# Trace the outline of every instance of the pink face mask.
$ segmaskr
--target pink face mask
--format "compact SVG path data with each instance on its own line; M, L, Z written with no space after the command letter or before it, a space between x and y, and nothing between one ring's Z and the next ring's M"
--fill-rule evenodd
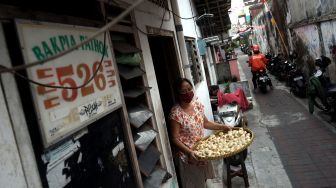
M180 94L181 100L186 103L190 103L192 100L194 96L194 92L192 91L190 91L184 94Z

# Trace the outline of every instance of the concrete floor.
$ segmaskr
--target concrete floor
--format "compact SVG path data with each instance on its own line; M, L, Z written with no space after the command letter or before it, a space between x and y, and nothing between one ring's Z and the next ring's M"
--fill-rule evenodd
M305 99L298 99L289 93L288 89L282 83L272 78L274 89L265 94L263 94L258 91L252 92L254 106L253 109L246 112L248 119L249 127L255 134L255 139L253 143L249 148L249 153L245 162L248 172L250 187L266 188L277 187L282 187L286 188L295 187L336 187L336 181L334 180L336 175L336 161L331 153L336 154L336 135L332 132L335 130L332 125L325 121L319 116L309 114L307 108L307 104ZM207 184L209 188L226 187L226 171L223 167L222 161L213 161L218 179L208 180ZM250 88L252 87L250 70L246 62L249 59L239 51L235 51L239 54L238 59L238 64L241 80L249 80ZM237 177L232 180L232 187L245 187L242 179ZM329 166L328 174L323 170Z

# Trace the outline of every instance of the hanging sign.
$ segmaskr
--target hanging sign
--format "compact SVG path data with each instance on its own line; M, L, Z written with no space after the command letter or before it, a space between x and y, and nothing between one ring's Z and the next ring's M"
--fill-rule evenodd
M104 33L88 43L73 51L65 55L41 65L35 66L27 69L28 77L32 80L49 85L54 86L77 87L87 82L94 76L94 78L86 85L78 89L50 88L34 84L30 84L41 131L45 148L68 136L110 112L120 107L122 103L121 101L120 88L116 75L115 63L109 36L107 33L104 40ZM16 23L20 41L24 57L26 63L42 60L55 55L72 47L84 40L99 29L94 28L82 27L69 25L34 22L19 20Z

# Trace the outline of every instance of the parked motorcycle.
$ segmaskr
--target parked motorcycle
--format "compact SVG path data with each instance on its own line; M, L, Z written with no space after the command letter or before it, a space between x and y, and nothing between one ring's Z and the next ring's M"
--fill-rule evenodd
M288 73L287 85L290 87L290 92L299 97L306 97L306 92L307 86L305 77L303 72L295 66L295 68Z
M331 85L330 80L326 75L326 70L329 65L330 65L331 61L328 57L323 56L322 55L320 59L316 59L315 64L317 69L316 69L311 77L310 76L308 88L309 102L309 109L312 114L314 110L314 106L318 107L318 108L327 112L331 115L332 121L336 121L336 84L332 84ZM320 99L318 100L315 99Z
M218 96L217 91L218 93L219 87L217 86L211 86L209 90L209 93L211 97L211 103L212 105L216 105L216 110L212 112L214 112L214 118L215 122L219 122L218 123L227 125L231 127L246 127L247 125L247 119L239 105L239 104L235 103L235 102L228 104L223 105L219 107L218 104ZM236 155L232 157L231 156L230 161L233 166L237 166L240 165L240 156L242 155ZM242 152L243 160L245 160L247 156L247 149L243 151Z
M250 54L251 52L251 50L249 46L245 44L241 46L241 51L246 54Z
M230 104L227 104L220 107L218 107L218 113L215 119L215 121L219 122L219 123L227 125L231 127L246 127L247 125L247 119L245 115L243 113L238 104L234 103ZM233 166L237 166L240 165L240 155L236 155L229 159L232 161L230 161ZM243 151L242 150L243 156L243 160L245 160L247 156L247 149Z
M285 62L283 57L282 54L279 54L271 58L267 65L267 68L271 74L277 77L279 76L281 71L282 71L282 66L284 65L281 65Z
M295 64L291 61L286 60L286 61L283 62L280 67L280 71L278 75L278 80L281 81L287 81L289 76L289 72L295 69Z

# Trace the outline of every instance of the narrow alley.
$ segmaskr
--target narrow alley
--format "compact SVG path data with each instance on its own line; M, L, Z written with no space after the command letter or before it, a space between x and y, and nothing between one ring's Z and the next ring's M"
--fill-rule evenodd
M276 87L265 94L258 92L260 91L253 92L256 106L252 111L259 111L248 113L251 129L257 129L264 126L267 130L266 135L270 137L274 144L281 161L293 187L336 187L336 170L336 159L334 156L336 152L336 142L335 129L329 124L310 114L300 99L289 93L284 84L272 78L273 85ZM250 86L252 86L250 69L246 62L248 57L242 54L239 58L239 63L242 68L247 80L250 80ZM272 185L281 185L281 179L278 184L266 184L260 186L262 187L273 187ZM262 148L255 148L256 150L251 153L257 152L266 153L261 151L268 149ZM258 178L263 176L261 173ZM267 164L270 167L272 163ZM276 178L282 178L278 176Z
M251 89L254 100L252 109L246 112L248 119L248 127L256 134L256 138L249 150L249 154L246 162L250 183L250 187L267 188L274 187L281 187L285 188L294 187L302 187L306 188L311 187L336 187L336 170L336 159L334 155L336 152L336 144L335 128L330 124L324 121L320 118L310 114L302 99L299 99L292 95L283 83L272 78L274 89L265 94L257 90ZM239 68L241 80L249 80L250 89L252 87L250 68L246 62L249 56L241 54L240 50L236 50L238 57ZM221 177L208 182L208 187L215 188L223 187L223 180L226 181L226 170L222 169L222 161L213 162L217 167L217 172ZM244 182L240 177L233 179L234 187L244 187Z

